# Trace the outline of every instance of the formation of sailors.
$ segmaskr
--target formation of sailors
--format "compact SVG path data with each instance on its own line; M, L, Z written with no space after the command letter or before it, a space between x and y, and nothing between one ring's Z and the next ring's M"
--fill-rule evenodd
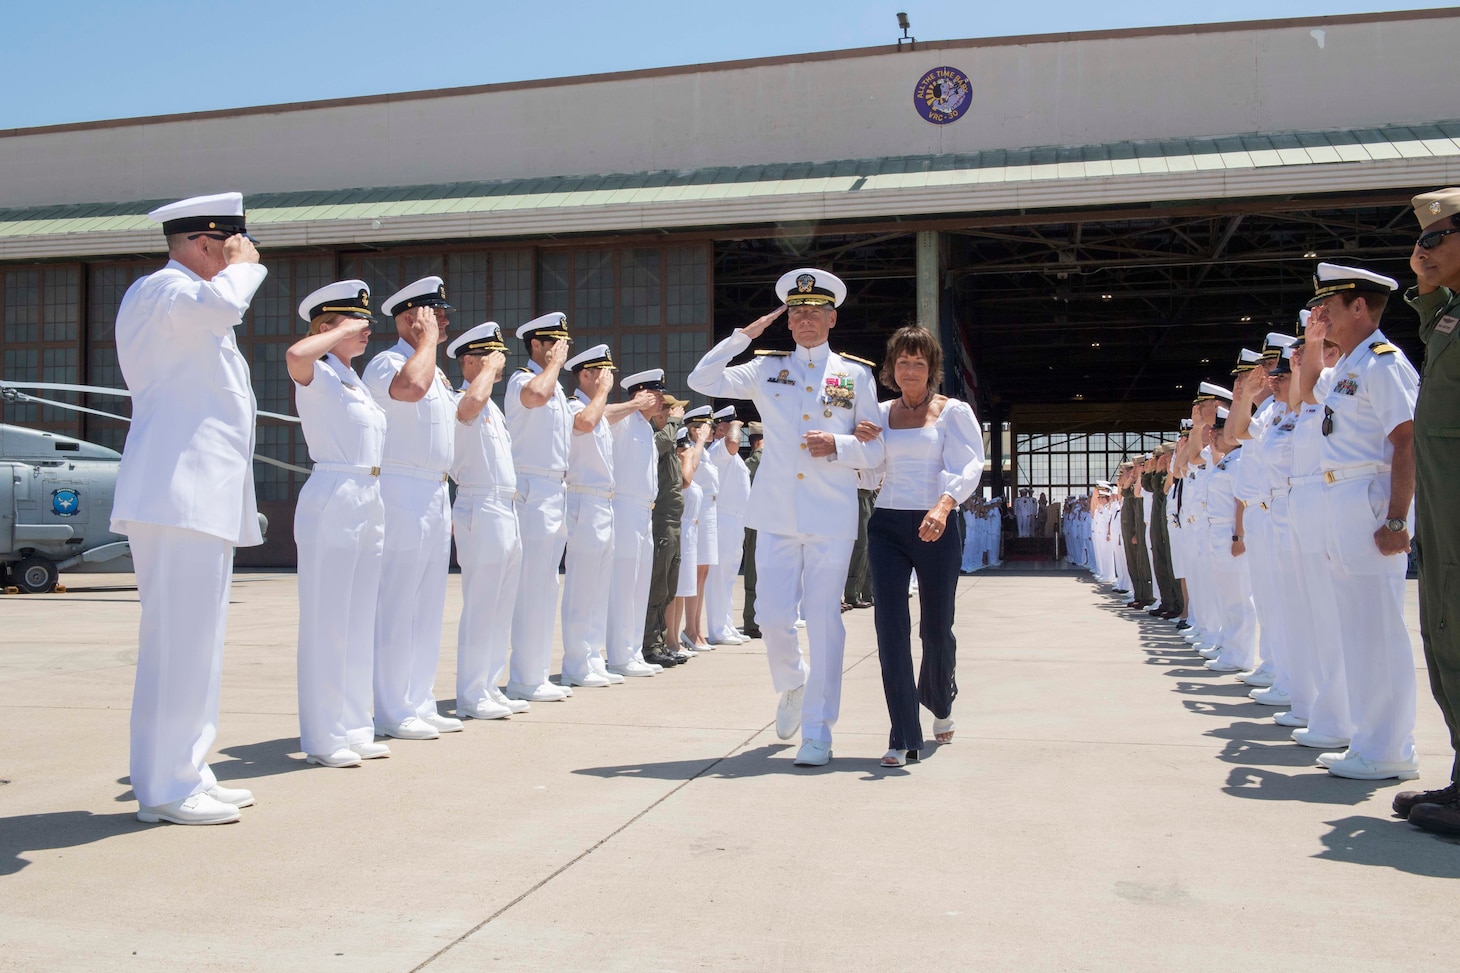
M999 566L1002 562L1002 534L1003 526L1002 507L998 500L973 497L963 505L964 537L961 571L965 574L970 574L988 567Z

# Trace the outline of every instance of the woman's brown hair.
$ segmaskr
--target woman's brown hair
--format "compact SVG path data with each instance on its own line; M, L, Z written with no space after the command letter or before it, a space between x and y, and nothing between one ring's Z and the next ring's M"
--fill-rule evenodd
M929 391L936 391L941 385L943 377L942 352L938 338L925 328L915 325L907 325L895 332L888 340L879 377L881 383L890 389L899 390L895 377L896 360L901 356L920 357L928 363Z

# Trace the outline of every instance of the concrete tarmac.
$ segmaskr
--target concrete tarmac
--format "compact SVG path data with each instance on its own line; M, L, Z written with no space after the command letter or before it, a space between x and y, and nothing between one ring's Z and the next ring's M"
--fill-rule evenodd
M723 648L656 677L596 690L428 742L390 741L395 756L346 770L307 766L298 750L294 670L296 599L292 574L239 574L234 587L214 769L224 783L251 787L259 800L236 825L198 828L139 824L127 779L128 723L139 607L130 576L72 575L66 594L0 597L0 936L0 970L381 971L575 970L592 971L1203 970L1368 971L1447 963L1460 939L1455 914L1460 843L1428 835L1390 816L1392 794L1415 785L1330 778L1231 677L1208 673L1170 625L1121 608L1082 573L985 572L960 580L958 736L902 770L879 767L888 728L870 610L850 612L841 718L829 768L799 769L773 729L775 702L760 642ZM1447 737L1422 672L1412 581L1409 610L1419 686L1420 786L1440 786L1448 777ZM452 576L437 691L445 710L452 705L459 578Z

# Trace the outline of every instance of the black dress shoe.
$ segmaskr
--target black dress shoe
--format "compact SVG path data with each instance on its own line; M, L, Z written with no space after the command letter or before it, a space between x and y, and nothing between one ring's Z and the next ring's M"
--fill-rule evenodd
M661 666L666 668L670 668L680 664L678 659L662 651L646 651L644 654L644 660L648 663Z
M865 609L873 606L873 602L870 600L858 600L853 603L853 607L857 609Z
M1408 815L1409 822L1428 832L1446 835L1460 835L1460 801L1452 801L1443 804L1435 803L1424 803L1415 805Z
M1444 788L1426 791L1405 791L1396 795L1392 803L1393 812L1401 818L1408 818L1412 809L1421 804L1445 804L1460 800L1460 790L1454 782Z
M1185 620L1181 620L1176 626L1178 631L1183 631L1188 629L1192 627L1190 622Z
M749 627L747 628L742 628L741 630L743 634L750 638L758 639L763 638L761 630L757 627Z

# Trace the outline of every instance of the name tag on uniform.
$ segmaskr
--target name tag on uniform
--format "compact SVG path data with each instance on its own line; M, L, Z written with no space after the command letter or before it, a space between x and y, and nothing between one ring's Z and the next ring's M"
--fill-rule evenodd
M1446 315L1437 323L1434 329L1436 333L1447 334L1453 333L1458 323L1460 323L1460 317L1453 315Z

